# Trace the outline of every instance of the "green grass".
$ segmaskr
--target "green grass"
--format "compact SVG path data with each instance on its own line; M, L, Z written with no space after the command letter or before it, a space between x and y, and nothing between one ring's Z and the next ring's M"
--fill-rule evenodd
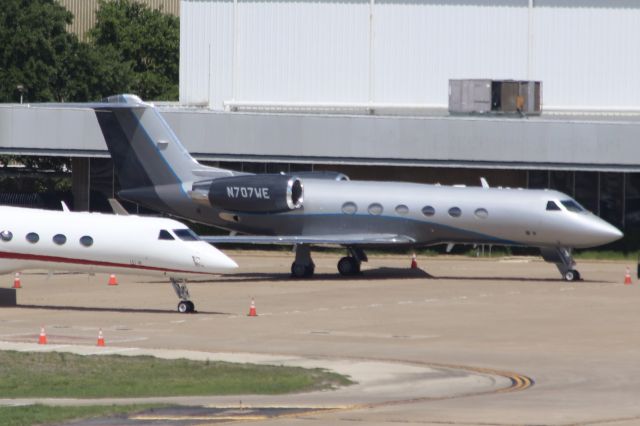
M0 354L0 398L42 397L55 398L153 397L162 396L224 395L243 394L279 394L332 388L353 383L348 378L320 369L312 369L217 362L203 362L184 360L164 360L146 356L131 357L114 355L106 356L83 356L66 353L51 352L45 353L23 353L3 350Z
M162 405L153 405L96 406L66 407L56 407L40 405L35 405L11 407L0 407L0 421L3 426L18 426L47 425L74 420L80 420L98 417L114 416L138 413L153 408L162 407Z

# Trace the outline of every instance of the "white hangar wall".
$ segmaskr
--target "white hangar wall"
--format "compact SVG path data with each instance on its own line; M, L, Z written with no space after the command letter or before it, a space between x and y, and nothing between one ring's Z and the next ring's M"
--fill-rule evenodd
M415 107L443 107L447 105L449 78L535 79L543 81L544 109L640 110L640 54L640 0L247 0L181 0L180 102L184 104L205 105L217 110L236 105L321 105L366 104Z

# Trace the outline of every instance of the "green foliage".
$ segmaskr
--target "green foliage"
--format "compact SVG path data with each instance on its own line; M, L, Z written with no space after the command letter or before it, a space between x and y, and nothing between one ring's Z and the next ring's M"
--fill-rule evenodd
M0 407L0 416L3 426L23 426L42 425L62 422L72 420L78 420L99 417L113 416L126 414L130 415L136 413L146 410L161 407L161 405L153 404L146 405L100 406L58 407L39 405L33 405L13 407Z
M89 43L80 42L76 35L66 32L66 26L72 22L74 16L55 0L3 0L0 9L0 102L17 102L20 98L19 84L24 86L24 102L80 102L96 100L118 93L129 92L139 94L143 99L156 100L176 100L178 96L179 40L179 18L150 9L145 5L127 0L101 1L96 26L89 34Z
M108 52L113 58L131 69L130 91L139 95L142 99L159 100L178 100L179 39L179 18L152 9L143 4L129 0L100 1L96 25L89 33L90 43L99 50Z
M64 398L138 397L153 396L254 394L276 394L328 388L351 383L346 377L318 369L312 370L293 367L283 367L217 362L201 362L185 360L165 360L144 356L135 357L117 356L85 356L55 353L21 353L5 351L0 353L0 398L41 397Z

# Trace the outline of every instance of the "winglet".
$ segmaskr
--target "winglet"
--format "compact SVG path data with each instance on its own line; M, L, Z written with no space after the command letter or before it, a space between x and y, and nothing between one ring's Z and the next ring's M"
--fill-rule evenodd
M108 201L113 211L116 215L129 215L129 213L116 199L110 198L109 197Z
M484 177L480 177L480 179L482 187L486 189L490 187L487 181Z

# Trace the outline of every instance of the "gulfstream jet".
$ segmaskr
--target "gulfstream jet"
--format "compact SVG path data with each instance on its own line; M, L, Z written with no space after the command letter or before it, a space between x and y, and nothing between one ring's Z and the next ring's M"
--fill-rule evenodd
M348 255L338 261L338 270L344 276L359 273L361 262L368 260L364 249L374 247L419 247L440 244L486 244L539 247L545 260L555 263L565 280L580 279L571 254L572 249L598 246L622 238L622 232L586 210L568 195L556 191L478 187L458 187L397 182L353 181L338 173L248 174L199 164L186 150L157 110L134 95L117 95L98 105L92 104L116 169L121 186L120 197L169 214L233 231L234 235L204 238L210 242L275 243L296 245L296 256L291 268L292 275L297 277L312 276L314 268L309 246L316 244L333 244L345 247Z
M190 299L186 283L187 279L200 278L227 272L237 267L236 263L210 244L202 241L185 225L172 219L82 212L58 211L0 206L0 274L34 269L94 273L120 273L163 277L170 280L179 298L178 312L194 312L194 304Z

